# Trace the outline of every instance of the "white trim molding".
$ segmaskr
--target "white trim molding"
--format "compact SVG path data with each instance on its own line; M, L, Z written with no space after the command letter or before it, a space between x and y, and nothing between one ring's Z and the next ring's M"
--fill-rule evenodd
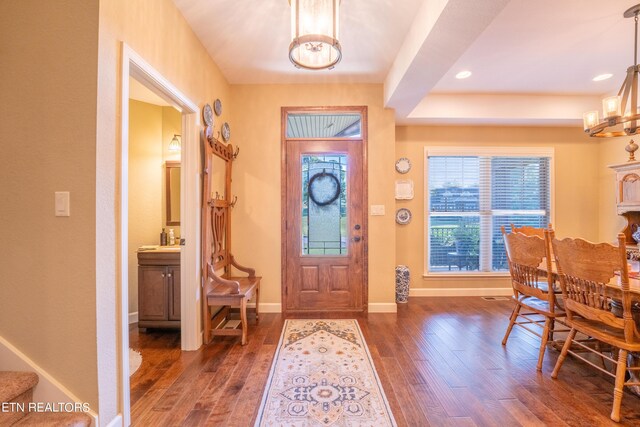
M460 296L458 297L469 296L509 296L513 294L512 287L506 288L416 288L410 289L409 297L453 297Z
M119 306L120 316L120 353L119 357L120 371L119 389L122 424L126 426L130 425L129 356L129 332L128 293L125 289L128 285L128 196L129 100L129 78L133 77L182 113L182 133L181 208L182 216L181 233L186 242L181 254L181 350L196 350L202 345L201 323L200 259L198 255L200 244L199 160L200 146L200 122L199 107L187 97L139 55L122 41L121 46L122 65L121 74L121 106L120 135L121 139L120 156L120 234L119 238L120 250L120 282L121 286Z
M396 313L397 311L397 304L395 303L369 303L368 306L368 312L371 313Z
M75 402L84 403L79 398L22 352L1 336L0 337L0 364L2 370L17 371L31 371L36 373L39 378L38 384L34 387L33 398L34 402L67 402L71 403ZM92 426L98 426L98 414L92 409L86 413L92 417Z
M259 309L259 313L280 313L282 312L281 303L260 303ZM255 308L255 303L248 303L247 306L249 308Z
M138 312L132 312L134 313L129 313L128 318L129 316L129 325L132 324L137 323L139 314Z

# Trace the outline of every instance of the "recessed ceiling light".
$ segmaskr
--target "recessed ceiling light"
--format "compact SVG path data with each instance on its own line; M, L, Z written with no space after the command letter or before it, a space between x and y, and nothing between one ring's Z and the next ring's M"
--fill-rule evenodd
M470 77L472 73L470 71L464 70L466 71L462 71L458 73L457 73L455 77L458 79L464 79Z
M601 74L597 76L592 79L594 81L600 81L608 79L612 77L613 75L609 73L604 73L606 74Z

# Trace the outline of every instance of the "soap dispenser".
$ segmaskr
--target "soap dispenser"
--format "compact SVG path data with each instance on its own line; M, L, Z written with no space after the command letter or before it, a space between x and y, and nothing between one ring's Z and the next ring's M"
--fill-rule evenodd
M175 245L175 236L174 231L175 230L171 229L169 231L169 245L171 246Z
M160 234L160 246L167 246L167 233L165 232L165 228L162 228L162 232Z

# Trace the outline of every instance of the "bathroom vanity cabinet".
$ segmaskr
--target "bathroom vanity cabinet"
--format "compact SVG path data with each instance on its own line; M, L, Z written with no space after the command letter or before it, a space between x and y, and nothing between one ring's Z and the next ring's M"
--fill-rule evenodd
M138 328L180 328L180 253L179 248L161 248L156 250L144 251L138 251Z

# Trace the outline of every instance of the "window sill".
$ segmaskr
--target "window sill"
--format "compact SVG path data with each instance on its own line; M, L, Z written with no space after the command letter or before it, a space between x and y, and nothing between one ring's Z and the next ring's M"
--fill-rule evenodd
M466 279L473 278L506 278L510 277L510 272L465 272L456 272L454 273L422 273L423 280L439 280L449 278L453 279L466 278Z

